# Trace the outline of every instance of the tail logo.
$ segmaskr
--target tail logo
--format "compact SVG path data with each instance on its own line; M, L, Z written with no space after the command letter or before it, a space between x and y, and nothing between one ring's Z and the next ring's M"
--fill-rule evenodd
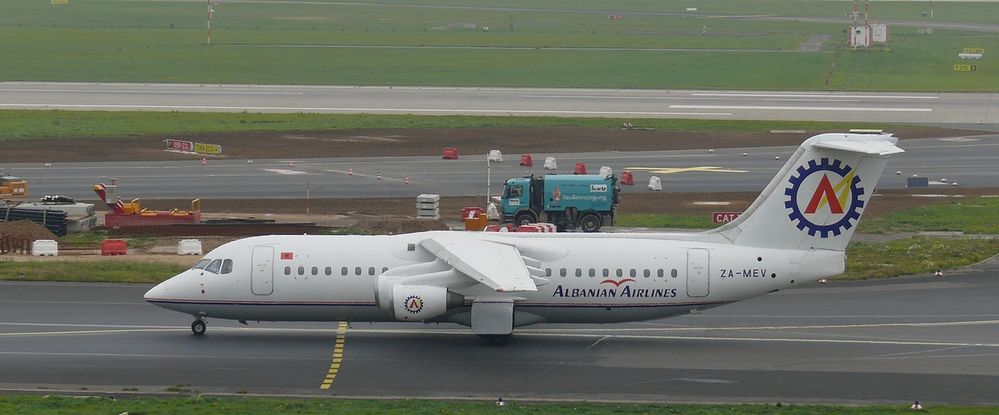
M864 190L860 185L861 179L849 165L845 165L839 160L833 159L831 163L828 158L823 158L818 161L811 160L797 168L796 173L789 180L790 187L786 188L785 195L789 197L785 202L785 207L790 210L788 214L789 219L797 222L796 226L800 230L806 230L810 236L818 235L822 238L839 235L854 226L859 218L865 203L859 198L864 194Z

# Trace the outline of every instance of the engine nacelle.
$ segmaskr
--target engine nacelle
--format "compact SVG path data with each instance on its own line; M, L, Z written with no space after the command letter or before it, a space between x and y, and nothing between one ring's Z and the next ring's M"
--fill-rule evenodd
M464 304L464 296L448 291L446 287L438 286L410 285L394 284L392 288L392 307L395 317L401 321L420 321L430 319L444 314L447 310Z

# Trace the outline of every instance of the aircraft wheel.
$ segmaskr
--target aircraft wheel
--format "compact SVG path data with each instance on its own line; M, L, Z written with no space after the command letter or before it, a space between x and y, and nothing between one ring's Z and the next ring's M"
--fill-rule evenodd
M202 320L195 320L191 325L192 333L196 336L203 336L207 330L206 323Z
M580 228L583 232L598 232L602 224L599 216L592 213L588 213L583 215L579 222Z

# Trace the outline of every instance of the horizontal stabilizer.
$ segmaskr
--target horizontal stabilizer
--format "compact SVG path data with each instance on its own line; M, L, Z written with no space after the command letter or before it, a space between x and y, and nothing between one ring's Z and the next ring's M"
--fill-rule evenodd
M891 136L891 139L882 141L846 139L822 141L812 144L813 147L831 149L872 155L885 156L904 152L905 151L895 145L897 139Z

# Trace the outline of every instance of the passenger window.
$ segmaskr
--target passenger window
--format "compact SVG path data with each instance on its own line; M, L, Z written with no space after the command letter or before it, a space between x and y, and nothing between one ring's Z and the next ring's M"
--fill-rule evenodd
M678 274L678 273L677 269L672 269L671 272L671 277L673 278L677 278Z
M565 268L561 268L560 271L560 275L561 277L565 277L567 274L567 269Z
M604 268L602 271L602 276L604 277L608 277L609 275L609 269Z
M589 277L593 277L597 274L596 273L594 268L590 268L588 273L589 275Z
M214 259L205 269L205 271L216 274L218 274L220 270L222 262L222 260L218 259Z
M362 268L360 267L355 267L355 274L358 276L362 275Z
M644 269L643 272L643 274L645 278L649 278L651 274L650 270L648 269Z
M368 272L369 276L374 276L375 274L375 267L369 267Z
M284 270L284 274L287 275L291 275L291 267L289 266L285 266Z
M577 277L581 277L582 275L582 269L578 268L575 271L575 276Z
M348 267L343 267L342 266L341 271L342 276L347 276L349 272L349 271Z
M222 264L221 271L222 274L228 274L232 272L233 262L231 259L225 259Z
M319 275L318 274L319 270L318 267L314 266L311 268L311 272L313 276Z
M616 272L616 276L620 278L621 277L623 276L623 270L621 269L617 269Z
M664 275L664 270L662 269L658 269L657 272L657 276L658 278L662 278Z
M546 273L546 277L550 277L552 274L552 269L550 268L546 268L545 273Z
M629 274L631 278L635 278L637 276L637 272L636 269L631 269Z
M305 274L305 270L304 266L299 266L297 271L300 276Z
M205 258L206 259L202 259L195 264L192 268L193 269L203 269L213 260L209 259Z
M381 273L383 273L388 272L386 271L390 268L386 267L383 267L381 271Z
M328 266L324 269L326 277L327 276L331 276L332 274L332 268Z

